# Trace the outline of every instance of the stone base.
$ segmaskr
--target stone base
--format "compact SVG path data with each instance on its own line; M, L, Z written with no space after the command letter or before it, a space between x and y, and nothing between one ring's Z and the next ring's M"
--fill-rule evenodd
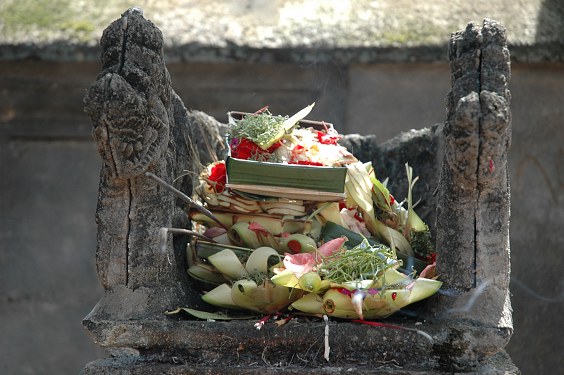
M218 365L206 364L183 363L180 359L173 357L169 358L168 362L150 362L131 357L122 357L103 359L89 363L82 371L83 375L117 374L122 375L199 375L203 374L214 375L248 374L253 375L283 374L326 375L349 374L417 375L466 374L517 375L521 373L506 353L502 351L483 362L472 370L468 371L447 372L431 370L423 370L404 368L393 360L383 360L373 366L364 364L336 366L329 365L314 367L310 367L302 360L296 359L295 363L284 365L269 362L266 354L261 362L249 364Z
M326 347L326 325L323 320L316 318L297 317L282 326L269 322L259 331L254 326L257 320L225 321L186 320L175 316L156 316L151 318L119 320L101 318L94 312L85 319L84 324L94 337L97 344L107 350L111 358L95 361L85 367L84 374L233 374L237 373L326 374L340 373L347 370L360 374L428 374L459 373L518 374L519 372L502 348L510 337L511 330L498 327L488 327L468 321L442 320L435 321L407 318L391 318L386 320L386 326L374 327L353 322L332 320L328 323L329 362L325 359Z

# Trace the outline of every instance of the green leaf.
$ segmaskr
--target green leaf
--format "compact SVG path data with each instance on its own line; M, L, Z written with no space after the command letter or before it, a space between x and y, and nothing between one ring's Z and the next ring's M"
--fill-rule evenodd
M333 167L311 166L253 161L254 160L245 160L228 157L226 162L228 185L239 185L270 186L284 188L292 188L339 194L344 192L345 177L348 170L344 167ZM250 193L260 194L260 191Z
M373 199L377 206L382 210L387 212L391 211L391 206L390 193L386 186L381 182L374 176L370 176L370 179L373 184L374 189L373 190Z
M412 230L419 231L424 231L429 230L427 226L419 216L415 213L412 195L412 190L416 183L419 177L413 178L413 172L412 168L406 163L405 165L406 169L408 184L408 196L407 200L408 208L408 215L406 227L406 233Z

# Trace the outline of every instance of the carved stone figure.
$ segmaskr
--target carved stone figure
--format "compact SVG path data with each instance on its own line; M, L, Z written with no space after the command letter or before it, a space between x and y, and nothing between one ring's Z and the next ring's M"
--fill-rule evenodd
M203 113L187 111L182 102L171 87L170 76L164 64L162 48L163 41L161 31L144 18L140 9L132 8L106 29L101 39L102 57L102 71L85 96L86 111L93 121L93 134L103 161L96 216L98 227L97 269L100 281L107 291L136 295L150 306L136 306L139 312L146 309L160 313L166 304L178 304L189 295L185 289L188 284L183 265L185 258L182 247L167 247L165 252L158 251L158 228L187 225L187 218L174 196L164 191L153 181L145 176L145 172L151 172L168 181L174 181L177 188L191 191L191 180L189 176L178 179L184 172L199 169L200 157L198 151L205 142L221 150L218 122ZM209 162L204 154L202 162Z

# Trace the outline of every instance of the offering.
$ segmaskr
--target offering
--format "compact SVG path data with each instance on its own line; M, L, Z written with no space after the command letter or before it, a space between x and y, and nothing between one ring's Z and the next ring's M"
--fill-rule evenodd
M227 159L210 164L201 172L193 199L208 211L192 208L190 215L195 235L190 247L188 271L202 289L202 300L220 309L239 310L268 315L291 312L348 319L367 319L384 318L405 306L433 295L442 285L435 274L434 251L428 227L416 213L411 192L416 181L411 168L407 164L408 196L399 203L377 177L371 164L359 161L344 147L338 143L341 137L332 124L304 119L311 112L312 104L292 116L274 116L265 108L255 113L231 112L228 139L230 150Z

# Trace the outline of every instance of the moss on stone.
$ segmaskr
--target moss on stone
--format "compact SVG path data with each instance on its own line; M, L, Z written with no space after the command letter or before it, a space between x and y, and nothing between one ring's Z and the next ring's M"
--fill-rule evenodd
M48 2L42 2L35 0L19 0L17 1L8 1L0 12L0 18L7 30L15 30L32 26L49 29L55 28L73 15L69 6L70 0L52 0Z
M59 39L85 41L92 38L103 26L108 23L128 7L121 1L117 1L110 6L99 2L78 2L71 0L51 0L47 1L33 0L8 0L0 5L0 37L5 41L15 41L33 38L35 42L40 42L55 39ZM107 11L116 7L115 11Z
M64 22L60 24L61 29L69 31L75 33L90 33L95 31L95 25L91 22L87 20L81 19L71 20Z
M205 51L218 50L217 56L244 59L249 49L260 50L294 49L293 56L303 55L298 49L310 51L313 56L318 50L369 48L390 48L394 50L416 47L434 47L446 44L451 31L464 29L469 21L481 22L486 17L505 24L512 45L527 46L542 42L541 48L550 59L561 61L561 33L556 32L561 25L557 16L558 10L537 0L513 7L508 7L509 0L494 2L487 0L464 1L428 0L413 2L406 0L360 0L353 2L314 0L306 2L289 1L269 2L254 2L250 5L214 0L169 1L137 0L88 1L84 0L0 0L0 44L26 50L34 46L56 46L67 45L75 49L96 45L105 27L133 5L141 6L146 17L162 29L165 39L165 48L179 60L190 57L207 61L210 57ZM361 60L370 61L383 55L363 50ZM21 51L6 49L3 56L21 55ZM531 57L527 51L521 58L529 61Z

